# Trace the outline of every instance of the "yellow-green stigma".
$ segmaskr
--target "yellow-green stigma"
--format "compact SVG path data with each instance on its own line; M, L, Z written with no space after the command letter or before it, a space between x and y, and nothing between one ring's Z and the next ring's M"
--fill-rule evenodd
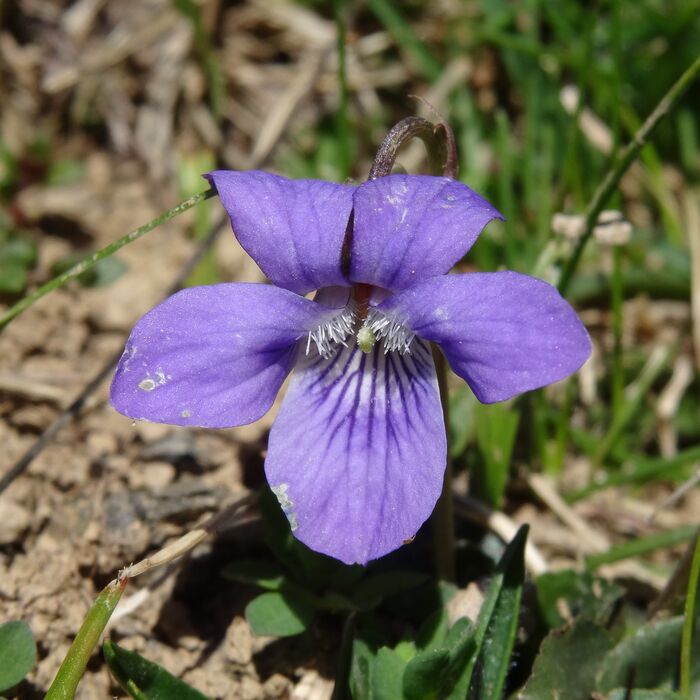
M363 353L370 353L376 342L376 338L372 330L368 326L363 326L358 330L356 338L357 345Z

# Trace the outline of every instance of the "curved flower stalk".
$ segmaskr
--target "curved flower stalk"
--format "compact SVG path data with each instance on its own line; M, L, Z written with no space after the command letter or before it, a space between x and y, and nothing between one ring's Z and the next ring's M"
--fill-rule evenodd
M413 537L430 514L440 493L446 462L446 438L430 342L438 344L455 373L465 380L481 402L497 402L561 379L578 369L590 353L590 339L574 311L551 285L515 272L447 274L491 220L502 217L487 201L460 182L446 177L391 175L353 186L310 180L292 180L262 172L215 171L207 176L218 192L239 241L271 281L271 285L231 283L182 290L146 314L134 327L112 383L111 398L115 409L133 418L187 426L222 428L254 422L267 412L287 375L294 370L290 385L270 434L265 473L297 537L311 548L350 563L364 563L394 550ZM302 296L316 290L314 300Z

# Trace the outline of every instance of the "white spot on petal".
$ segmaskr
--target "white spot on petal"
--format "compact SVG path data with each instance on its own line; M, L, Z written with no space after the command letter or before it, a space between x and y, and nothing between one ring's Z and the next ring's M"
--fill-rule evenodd
M276 486L271 486L271 490L277 498L282 509L289 522L292 532L298 528L298 522L297 517L293 509L294 505L287 492L289 487L285 482Z
M138 385L139 389L144 390L142 391L148 392L152 391L156 388L157 384L153 379L149 378L144 378Z

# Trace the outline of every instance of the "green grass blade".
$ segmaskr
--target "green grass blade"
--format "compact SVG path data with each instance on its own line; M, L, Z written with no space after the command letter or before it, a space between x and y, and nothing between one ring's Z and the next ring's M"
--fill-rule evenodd
M126 586L128 579L124 578L112 582L106 586L100 594L87 615L46 695L44 700L70 700L74 697L76 689L94 649Z
M400 12L390 0L368 0L367 4L369 8L392 35L401 48L413 59L417 68L428 81L436 81L442 72L442 67L438 61L416 35L411 27Z
M11 321L25 311L37 301L65 284L69 281L78 277L104 259L166 222L185 212L200 203L216 195L216 191L212 189L196 194L160 215L148 223L127 234L121 238L82 260L61 274L53 278L22 299L6 311L0 318L0 332Z
M657 550L670 547L680 543L686 542L696 534L696 525L689 525L667 530L647 536L638 538L614 547L603 553L586 557L586 564L588 569L595 569L602 565L611 563L647 554Z
M596 190L586 210L584 232L577 244L562 273L559 285L560 293L565 294L580 260L584 249L593 232L599 216L615 191L623 175L635 160L657 126L666 115L673 110L681 97L700 72L700 56L698 56L666 93L613 165Z
M692 560L687 593L682 634L681 647L680 674L680 689L682 694L690 699L691 695L692 645L693 631L698 590L698 584L700 580L700 531L696 536L695 546Z

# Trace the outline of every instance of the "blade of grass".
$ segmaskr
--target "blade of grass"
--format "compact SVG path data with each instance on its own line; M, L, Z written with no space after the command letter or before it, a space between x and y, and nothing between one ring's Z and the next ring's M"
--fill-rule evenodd
M618 473L608 474L605 479L579 490L566 494L565 499L570 503L581 500L598 491L611 487L645 483L658 478L669 477L672 473L676 476L676 470L690 466L700 458L700 445L681 452L671 458L643 458L636 460L636 467L632 469L624 469ZM635 460L625 460L629 463Z
M698 589L698 584L700 580L700 532L696 538L687 591L681 646L680 677L680 692L690 700L691 696L692 645L693 630Z
M624 294L623 273L623 250L621 246L614 246L612 251L613 259L613 268L611 278L611 302L613 343L611 380L611 403L613 422L619 422L623 416L625 402L624 394L623 350L622 343L623 321L623 298Z
M74 697L76 689L94 649L126 586L128 579L123 577L108 584L101 592L87 615L46 695L44 700L70 700Z
M641 403L652 384L669 361L672 354L672 347L664 346L657 346L652 352L647 362L638 376L633 383L629 385L626 391L625 401L618 414L614 417L609 429L601 441L598 449L594 454L594 462L600 465L614 445L622 432L635 415Z
M442 72L442 66L429 50L416 35L410 25L390 0L368 0L367 4L369 8L386 28L405 52L412 58L423 77L432 82L436 80Z
M352 161L348 112L349 94L347 75L346 52L345 39L346 41L345 0L334 0L333 5L337 38L338 74L339 95L340 99L336 119L340 158L340 167L343 180L349 176Z
M506 678L511 661L511 654L517 634L521 597L525 574L524 556L529 526L523 525L519 529L513 539L508 545L499 563L489 586L489 590L479 613L475 635L476 648L465 669L470 689L469 698L473 700L495 700L502 697Z
M664 531L636 539L611 548L607 552L587 556L585 560L587 569L593 570L604 564L608 564L630 558L640 556L687 541L695 535L697 528L694 524Z
M620 418L624 403L624 383L622 346L623 314L622 308L623 300L623 254L620 246L614 246L613 251L613 269L611 279L611 301L613 344L611 380L612 415L614 421ZM622 52L621 45L621 21L620 0L612 0L612 46L613 62L612 89L614 105L620 105L620 93ZM620 114L619 109L612 109L612 115L613 153L616 158L620 147L621 133ZM620 197L613 197L614 201Z
M559 292L565 294L580 261L583 251L591 236L599 216L617 187L623 175L636 159L652 133L662 119L673 110L681 97L700 71L700 54L677 80L663 97L630 142L624 149L596 190L585 212L585 220L584 233L579 240L575 249L565 265L559 284Z
M162 224L172 219L204 201L216 195L214 188L198 193L158 216L148 223L127 234L121 238L82 260L63 273L53 278L22 299L7 310L0 318L0 332L11 321L22 313L40 299L93 267L98 262L112 255L125 246L143 236Z
M213 49L210 37L205 28L202 16L202 7L192 0L173 0L176 9L184 15L191 23L193 28L195 45L202 61L209 88L209 99L212 112L216 121L221 121L226 93L226 81Z
M506 112L499 109L496 115L496 135L495 144L498 162L497 181L498 200L497 205L505 217L504 230L506 260L509 267L513 267L517 259L517 245L515 225L517 220L514 192L514 147L512 142L511 127Z

